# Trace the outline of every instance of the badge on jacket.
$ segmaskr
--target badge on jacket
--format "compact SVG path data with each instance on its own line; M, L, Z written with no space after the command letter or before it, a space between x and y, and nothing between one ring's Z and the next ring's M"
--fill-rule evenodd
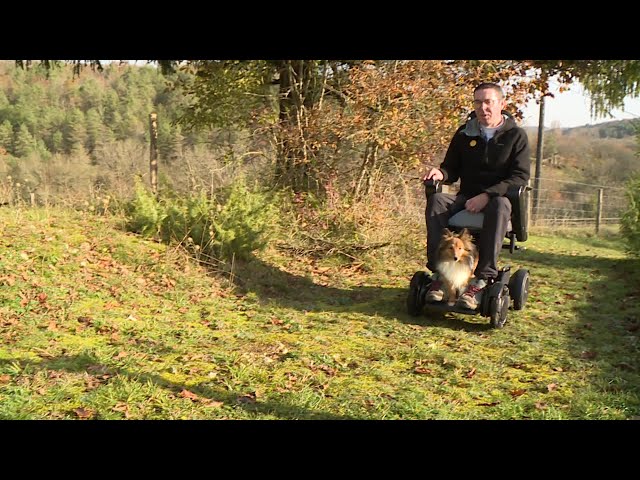
M477 143L477 141L475 140L471 140L470 145L471 147L475 147Z

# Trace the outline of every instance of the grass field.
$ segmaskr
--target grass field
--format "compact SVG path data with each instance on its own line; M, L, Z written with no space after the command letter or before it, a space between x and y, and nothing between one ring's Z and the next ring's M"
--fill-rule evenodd
M249 262L234 265L234 279L207 269L177 249L141 239L120 230L117 219L56 210L20 210L0 209L0 419L631 419L640 417L640 262L626 257L616 234L603 239L585 234L563 235L542 232L529 238L526 251L501 255L504 263L531 270L530 295L524 310L510 312L504 329L492 330L487 317L452 314L411 317L406 313L405 300L411 275L422 267L420 255L382 260L367 268L289 256L275 247Z

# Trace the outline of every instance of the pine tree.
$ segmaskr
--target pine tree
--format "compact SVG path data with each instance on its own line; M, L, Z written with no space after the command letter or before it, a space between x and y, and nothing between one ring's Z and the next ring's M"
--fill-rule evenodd
M4 120L0 126L0 147L10 154L14 154L13 147L13 136L14 138L13 128L9 120Z
M67 117L64 136L65 151L73 155L81 153L86 153L85 146L85 142L87 138L87 133L84 114L78 108L74 108Z
M15 138L14 151L16 156L21 157L25 157L32 153L35 147L35 142L34 138L30 132L25 124L21 124Z

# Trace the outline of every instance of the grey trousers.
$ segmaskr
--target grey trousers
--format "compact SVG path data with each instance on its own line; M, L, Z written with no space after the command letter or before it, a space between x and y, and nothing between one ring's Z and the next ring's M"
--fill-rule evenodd
M479 260L475 273L475 277L485 279L496 278L498 273L497 260L507 231L512 209L510 201L505 197L492 197L482 212L484 216L483 227L479 234L474 235L479 252ZM434 273L437 260L437 249L443 230L447 227L449 218L463 209L467 198L461 195L456 195L440 192L430 196L425 212L427 231L427 268Z

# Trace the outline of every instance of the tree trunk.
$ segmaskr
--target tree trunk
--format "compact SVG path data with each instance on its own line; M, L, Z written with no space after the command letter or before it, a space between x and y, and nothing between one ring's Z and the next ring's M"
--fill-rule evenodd
M276 166L276 180L289 185L297 192L309 189L313 186L317 186L312 174L313 160L313 154L307 143L306 133L307 125L307 111L315 106L316 101L321 98L320 93L316 91L317 85L322 79L318 77L316 70L316 62L305 60L288 60L279 62L279 115L278 156Z
M150 124L150 181L152 193L157 196L158 160L157 143L158 135L157 115L155 112L149 114Z

